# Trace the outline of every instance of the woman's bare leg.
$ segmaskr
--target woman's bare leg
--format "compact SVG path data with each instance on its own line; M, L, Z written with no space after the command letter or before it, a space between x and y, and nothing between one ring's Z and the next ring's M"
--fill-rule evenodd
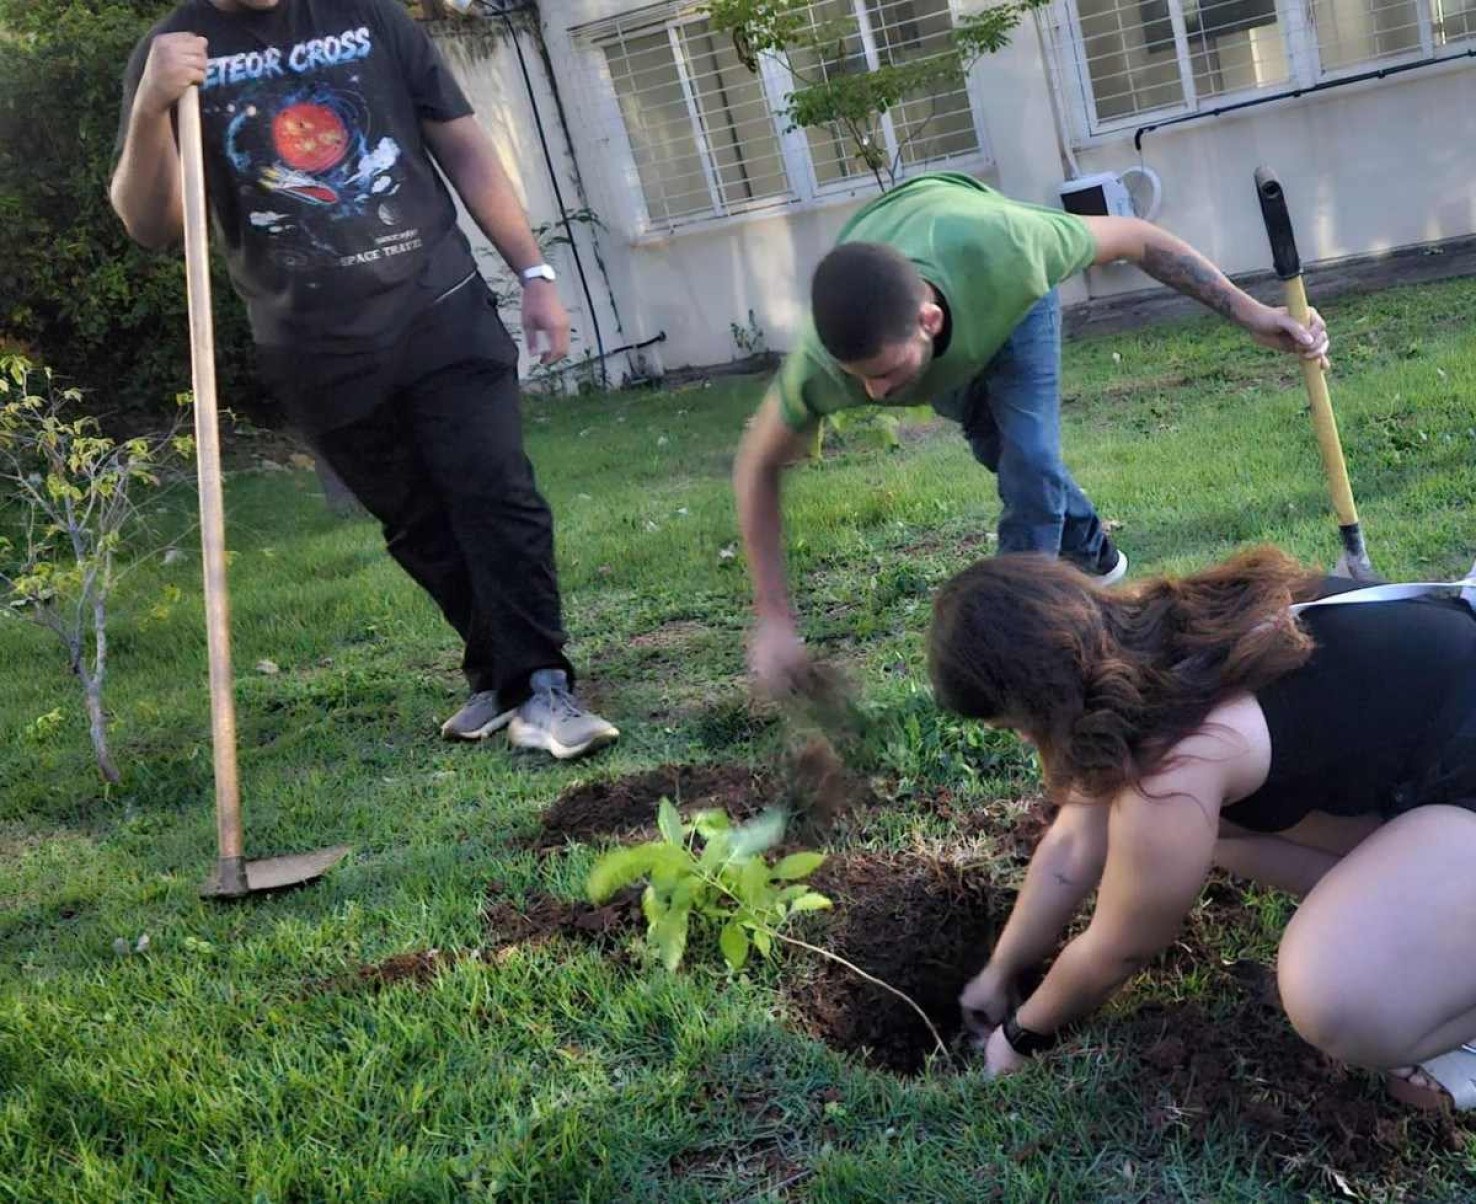
M1401 815L1368 837L1322 876L1286 929L1279 951L1278 978L1283 1004L1294 1026L1309 1042L1341 1061L1377 1069L1404 1067L1438 1055L1476 1037L1476 812L1452 806L1426 806Z
M1218 867L1258 883L1277 888L1304 898L1340 859L1381 825L1377 817L1348 818L1312 813L1290 829L1274 834L1252 832L1221 818L1214 860Z

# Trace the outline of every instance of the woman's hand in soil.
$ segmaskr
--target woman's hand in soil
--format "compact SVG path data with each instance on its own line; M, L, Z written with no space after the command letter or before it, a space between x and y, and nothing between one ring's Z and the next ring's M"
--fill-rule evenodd
M995 1028L989 1038L985 1049L986 1061L984 1076L986 1080L993 1080L1015 1072L1023 1068L1031 1060L1016 1052L1005 1039L1004 1029L1002 1025Z
M964 1024L978 1045L983 1045L1003 1021L1015 1001L1010 980L996 971L992 965L987 965L965 987L959 998Z

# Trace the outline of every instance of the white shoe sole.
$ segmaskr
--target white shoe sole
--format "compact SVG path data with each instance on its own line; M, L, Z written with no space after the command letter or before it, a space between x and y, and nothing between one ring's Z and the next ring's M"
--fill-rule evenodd
M620 732L611 725L582 744L571 746L558 741L551 733L514 718L509 726L508 739L515 747L545 751L560 760L572 759L587 754L616 741Z
M460 740L470 742L480 741L508 726L516 714L516 707L495 715L490 721L478 728L465 731L453 730L454 717L446 721L440 728L440 733L443 738L450 740Z
M1094 580L1103 585L1111 585L1117 583L1126 576L1128 569L1128 556L1119 549L1117 562L1110 572L1096 576Z

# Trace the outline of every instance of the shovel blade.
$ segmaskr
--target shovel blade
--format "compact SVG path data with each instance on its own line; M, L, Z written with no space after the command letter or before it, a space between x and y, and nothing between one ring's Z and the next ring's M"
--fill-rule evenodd
M1333 569L1333 575L1346 578L1367 585L1384 584L1385 580L1374 569L1368 556L1360 523L1356 521L1340 524L1339 531L1343 549Z
M305 884L323 875L350 852L350 845L340 845L311 852L245 862L244 889L240 883L238 875L232 873L229 866L218 864L211 876L202 886L200 892L203 897L238 898L251 894L285 889Z
M1361 584L1370 585L1385 584L1385 579L1375 571L1366 553L1355 558L1345 551L1339 557L1332 570L1332 576L1350 579Z

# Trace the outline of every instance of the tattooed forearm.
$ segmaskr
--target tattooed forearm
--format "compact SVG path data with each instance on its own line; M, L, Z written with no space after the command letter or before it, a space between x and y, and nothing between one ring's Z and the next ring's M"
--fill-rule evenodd
M1178 248L1161 246L1150 243L1145 248L1140 266L1147 274L1178 291L1199 301L1228 319L1236 320L1236 298L1238 291L1210 262L1188 247Z

